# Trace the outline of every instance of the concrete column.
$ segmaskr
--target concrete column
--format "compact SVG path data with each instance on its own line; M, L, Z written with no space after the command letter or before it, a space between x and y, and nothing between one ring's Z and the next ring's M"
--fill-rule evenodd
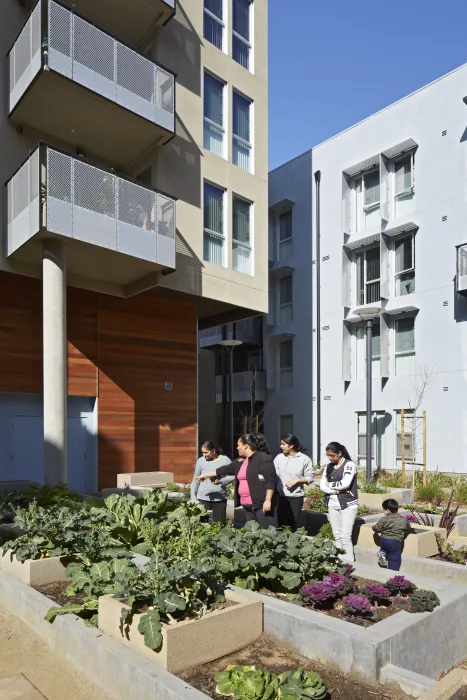
M63 241L56 239L48 239L43 243L43 385L44 407L44 478L46 484L67 483L67 343L66 320L66 247Z

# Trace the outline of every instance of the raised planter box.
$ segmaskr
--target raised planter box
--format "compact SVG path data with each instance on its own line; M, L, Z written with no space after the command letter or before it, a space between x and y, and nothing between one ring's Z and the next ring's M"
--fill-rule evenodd
M165 486L169 482L173 482L173 473L167 472L137 472L135 473L124 473L117 474L117 488L125 489L127 487L144 486L148 485L152 487L161 486Z
M441 528L421 526L417 525L413 528L421 531L414 534L409 534L406 539L404 545L403 554L406 555L420 557L430 557L438 554L438 548L435 535L440 534L446 538L446 530ZM373 532L371 522L362 526L359 531L358 538L358 545L366 548L375 549L380 549L379 536Z
M263 632L263 619L262 604L260 600L251 598L241 591L227 590L226 599L236 604L210 613L198 620L178 622L176 625L163 625L163 644L160 651L154 651L145 646L143 637L137 630L141 615L134 615L131 625L125 628L125 636L121 635L120 626L121 609L128 606L112 596L103 596L99 599L98 626L104 632L125 644L155 663L174 674L179 673L188 668L209 662L243 648L257 640Z
M50 583L63 582L68 580L65 571L67 565L70 561L70 557L58 557L46 559L18 561L9 549L4 555L0 557L0 568L7 573L26 584L32 586L42 586Z
M382 509L382 502L390 498L396 500L400 506L407 504L413 503L414 493L412 489L393 488L384 493L378 493L374 494L370 493L365 493L359 490L358 495L358 501L360 505L365 505L370 508L375 509Z
M36 482L24 480L20 480L16 481L0 481L0 493L5 493L11 491L22 490L27 489L33 486L37 486L40 485Z

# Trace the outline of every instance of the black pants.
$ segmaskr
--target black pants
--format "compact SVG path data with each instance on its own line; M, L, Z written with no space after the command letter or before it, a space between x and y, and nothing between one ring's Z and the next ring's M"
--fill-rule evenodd
M402 543L397 540L387 539L380 537L380 544L381 550L385 552L387 557L388 569L391 570L399 571L401 565Z
M265 513L262 508L256 509L251 506L243 506L246 516L246 522L255 521L259 524L261 528L266 529L270 526L277 527L277 508L273 505L272 509Z
M220 522L225 525L226 523L226 511L227 501L219 501L201 500L200 498L200 502L204 507L207 511L211 511L212 515L212 522Z
M294 532L297 529L304 501L304 497L292 497L280 496L279 501L279 510L278 515L279 523L279 527L291 527Z

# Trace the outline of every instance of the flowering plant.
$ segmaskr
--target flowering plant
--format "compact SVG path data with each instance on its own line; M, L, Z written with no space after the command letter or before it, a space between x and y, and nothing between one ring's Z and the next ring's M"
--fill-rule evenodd
M403 576L397 575L389 579L386 583L386 588L392 593L398 593L402 595L405 595L410 593L416 589L416 586L410 581Z
M371 616L373 612L372 606L369 600L366 596L358 594L350 594L344 598L343 601L345 605L347 613L357 616L364 617Z
M373 602L381 602L387 600L391 596L391 592L382 584L376 584L370 583L363 589L363 593Z

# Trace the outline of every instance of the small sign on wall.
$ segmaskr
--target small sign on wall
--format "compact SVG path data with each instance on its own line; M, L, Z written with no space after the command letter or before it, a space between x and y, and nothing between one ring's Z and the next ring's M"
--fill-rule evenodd
M173 387L173 386L172 382L165 382L165 390L170 391L172 391Z

